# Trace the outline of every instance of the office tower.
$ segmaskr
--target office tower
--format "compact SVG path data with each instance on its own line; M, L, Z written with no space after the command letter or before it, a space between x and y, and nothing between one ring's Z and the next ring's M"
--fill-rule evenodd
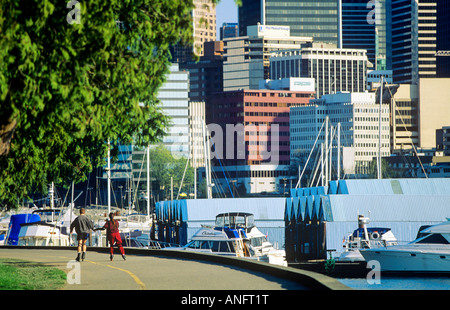
M391 19L390 14L391 0L342 0L342 47L352 49L366 49L368 58L375 70L390 70L392 65L391 62Z
M383 83L386 84L393 84L393 75L392 70L368 70L367 73L367 90L370 91L375 91L380 87L381 83L381 79L383 76Z
M270 73L271 79L277 79L289 77L306 77L315 79L316 87L315 85L317 99L326 94L336 93L340 91L357 92L364 92L366 89L366 81L368 61L365 50L343 49L331 48L323 47L319 44L313 43L313 47L275 52L270 59Z
M211 41L209 42L205 42L204 47L204 56L201 56L199 62L191 61L180 64L180 69L189 71L190 75L190 86L189 97L190 101L201 101L208 102L210 98L215 92L219 92L223 90L223 41Z
M308 106L291 107L290 114L290 134L291 160L297 156L308 156L311 150L320 152L320 144L325 142L325 126L322 127L328 115L328 126L336 129L339 122L341 127L341 146L346 147L344 152L345 158L340 157L349 169L346 173L368 174L370 163L378 156L379 134L379 103L375 103L375 93L339 93L341 94L324 95L321 99L311 100ZM389 106L383 103L381 117L381 156L390 156L389 137ZM336 147L337 137L336 135L332 143ZM334 162L337 157L337 152L334 148ZM318 136L317 142L314 150L314 142ZM331 138L326 142L330 144Z
M410 83L417 84L420 78L431 78L436 77L436 57L437 47L436 43L437 11L437 0L392 0L392 66L394 78L394 83L406 84Z
M298 49L305 45L311 45L312 41L312 37L294 37L290 35L290 28L286 26L273 26L256 25L248 27L247 36L225 39L224 44L223 88L226 91L242 89L258 89L259 80L270 79L269 68L270 63L269 59L271 54L276 51L288 49Z
M213 171L219 180L222 188L228 188L226 182L232 180L236 182L233 186L237 188L245 188L247 193L276 192L286 183L285 179L289 178L289 107L293 105L305 105L314 96L313 85L308 78L305 85L296 86L297 91L268 89L260 90L240 90L217 93L211 105L207 107L207 120L208 128L212 133L211 145L215 151L211 153L214 163ZM214 188L219 189L219 183Z
M419 146L422 148L434 148L436 145L436 130L446 126L450 125L450 78L421 78L418 83L419 103L419 111L418 115L419 119L419 124L418 128L419 134Z
M292 36L307 36L314 37L314 42L321 42L332 43L338 46L338 6L338 0L260 0L242 0L242 6L238 8L239 36L246 36L247 26L251 26L259 23L263 25L269 25L290 26Z
M201 167L205 167L204 155L205 127L206 124L205 119L205 102L201 101L191 101L189 104L189 125L190 131L191 155L190 163L192 167L197 168Z
M193 32L194 42L193 46L186 46L181 44L177 44L171 47L172 61L174 63L181 63L193 60L193 54L199 56L203 56L203 43L216 40L216 8L212 0L193 0L194 5L195 7L192 13L194 33Z
M411 150L415 147L419 147L419 134L418 127L419 121L418 117L419 109L419 100L418 85L406 84L400 84L392 97L389 93L390 100L391 138L391 153L400 153L406 150Z
M159 89L157 97L161 103L162 113L171 117L170 124L167 134L163 139L163 143L169 150L173 156L182 156L187 158L189 155L189 124L188 120L189 98L188 94L189 90L189 71L179 71L179 65L175 63L171 65L170 72L167 76L166 81L160 89Z
M441 78L450 77L450 1L446 0L437 0L437 48L438 52L437 59L437 76Z
M203 45L205 42L214 41L216 40L216 8L214 3L210 0L194 0L195 9L193 13L194 23L194 49L195 53L199 56L203 56Z
M415 148L429 149L436 148L436 131L449 124L450 106L449 102L450 98L450 78L420 78L418 84L400 84L398 88L391 99L391 119L392 151L397 152L405 150L411 150L413 144Z
M223 23L222 27L220 27L220 40L223 40L227 38L238 37L239 35L239 30L238 23Z

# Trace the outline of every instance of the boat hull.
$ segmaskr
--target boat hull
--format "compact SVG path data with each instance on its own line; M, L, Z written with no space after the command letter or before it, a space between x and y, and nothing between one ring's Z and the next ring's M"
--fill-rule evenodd
M30 225L22 226L19 233L19 238L18 245L21 246L70 246L69 236L61 233L60 228L48 225L37 225Z
M347 262L361 262L365 261L364 257L361 255L360 251L355 249L356 250L347 251L343 252L337 259L338 261Z
M450 273L450 247L447 249L433 250L422 247L408 247L400 248L392 247L390 248L378 249L362 250L361 253L364 258L367 262L374 261L379 263L381 271L388 272L403 272L426 273Z

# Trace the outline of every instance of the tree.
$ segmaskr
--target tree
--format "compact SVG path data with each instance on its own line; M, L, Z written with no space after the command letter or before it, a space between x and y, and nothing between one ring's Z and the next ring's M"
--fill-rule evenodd
M85 180L85 175L95 167L103 165L108 141L126 143L136 139L135 143L142 145L157 141L164 133L168 120L158 108L157 90L163 84L170 65L169 46L180 41L192 44L193 23L190 12L193 8L192 0L121 0L99 1L3 0L0 4L0 203L11 205L31 191L46 192L47 184L51 182L69 185L72 181L77 182Z
M382 174L381 178L398 178L411 177L406 174L408 169L407 169L403 171L390 168L389 163L386 159L382 158L381 159L381 174ZM377 160L375 157L369 165L369 168L368 177L372 179L374 179L378 177Z
M182 186L182 191L189 192L189 187L193 186L194 178L194 169L189 164L186 166L187 159L182 157L178 158L174 158L168 149L163 145L161 144L150 150L150 167L152 175L152 179L158 182L161 188L163 188L166 193L169 193L171 189L171 178L173 178L174 192L174 199L177 198L178 189ZM181 182L184 174L183 185Z

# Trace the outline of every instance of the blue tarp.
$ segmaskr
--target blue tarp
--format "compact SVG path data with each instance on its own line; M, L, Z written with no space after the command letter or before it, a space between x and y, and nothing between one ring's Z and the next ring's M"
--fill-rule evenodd
M37 214L19 214L15 215L12 215L10 219L8 237L5 243L7 245L17 245L18 243L19 234L21 226L21 224L27 223L31 223L40 221L40 216Z

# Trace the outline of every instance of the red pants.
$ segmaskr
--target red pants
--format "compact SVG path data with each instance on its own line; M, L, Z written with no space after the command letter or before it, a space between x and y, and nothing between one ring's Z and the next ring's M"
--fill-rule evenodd
M122 242L119 231L118 233L113 233L109 235L110 251L111 255L115 254L114 253L114 249L113 247L115 242L121 253L123 255L125 254L124 250L122 246Z

